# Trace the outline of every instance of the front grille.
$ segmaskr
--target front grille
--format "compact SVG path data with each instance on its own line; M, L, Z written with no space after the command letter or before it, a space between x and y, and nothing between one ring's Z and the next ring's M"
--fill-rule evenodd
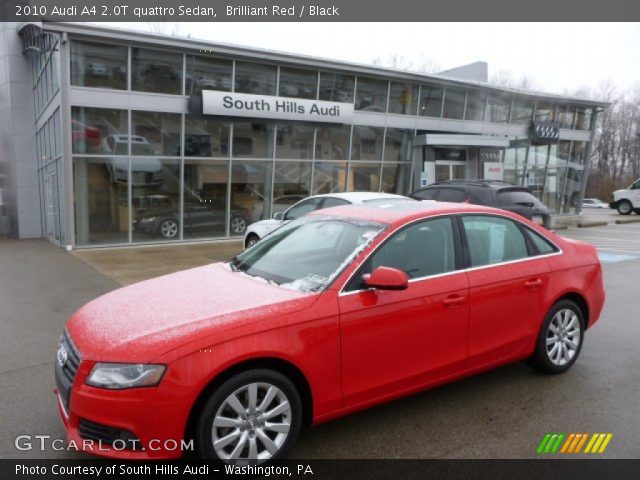
M78 427L80 437L84 439L91 440L105 444L112 445L117 441L116 447L132 450L141 449L138 438L130 431L95 423L84 419L80 419Z
M62 335L55 362L55 375L56 383L62 403L66 412L69 412L70 396L71 388L81 361L80 353L73 343L65 328ZM67 356L61 353L63 348Z

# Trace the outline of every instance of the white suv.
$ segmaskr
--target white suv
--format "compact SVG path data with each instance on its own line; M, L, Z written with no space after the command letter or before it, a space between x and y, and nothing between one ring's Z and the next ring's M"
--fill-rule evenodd
M619 213L623 215L628 215L634 211L638 214L640 214L640 179L638 179L627 189L618 190L613 192L614 201L610 203L610 207L618 210Z
M378 202L409 201L415 201L412 199L404 196L386 193L370 192L346 192L342 193L325 194L308 197L298 202L283 212L281 211L274 214L273 219L269 219L256 222L250 225L245 234L244 242L245 248L251 247L262 238L284 224L312 211L342 205Z

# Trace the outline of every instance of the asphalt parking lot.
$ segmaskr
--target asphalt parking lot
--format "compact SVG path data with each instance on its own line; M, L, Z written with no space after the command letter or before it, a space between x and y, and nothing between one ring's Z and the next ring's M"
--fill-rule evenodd
M580 229L572 228L559 233L592 243L598 248L603 264L608 297L601 321L587 333L580 359L567 374L552 377L535 373L521 362L343 418L304 432L292 454L292 458L535 458L536 448L546 432L611 432L614 436L603 456L610 458L638 458L640 454L640 418L638 407L640 395L640 334L638 285L640 270L640 223ZM53 360L60 332L68 316L78 307L97 296L118 287L118 283L83 260L43 241L0 241L0 458L88 458L82 454L60 451L18 451L13 447L15 436L48 434L57 439L64 436L53 393Z

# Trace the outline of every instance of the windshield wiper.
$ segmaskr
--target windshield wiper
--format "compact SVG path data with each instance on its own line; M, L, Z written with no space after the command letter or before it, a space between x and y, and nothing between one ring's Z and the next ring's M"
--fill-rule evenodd
M528 202L522 201L524 202L515 202L516 205L518 205L532 207L534 206L534 203L532 202Z

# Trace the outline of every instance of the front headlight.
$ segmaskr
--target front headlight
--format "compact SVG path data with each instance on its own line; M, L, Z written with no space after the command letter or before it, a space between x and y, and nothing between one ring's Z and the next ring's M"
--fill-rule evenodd
M85 384L100 388L111 389L123 389L154 386L158 385L166 369L165 365L137 364L97 363L93 368Z

